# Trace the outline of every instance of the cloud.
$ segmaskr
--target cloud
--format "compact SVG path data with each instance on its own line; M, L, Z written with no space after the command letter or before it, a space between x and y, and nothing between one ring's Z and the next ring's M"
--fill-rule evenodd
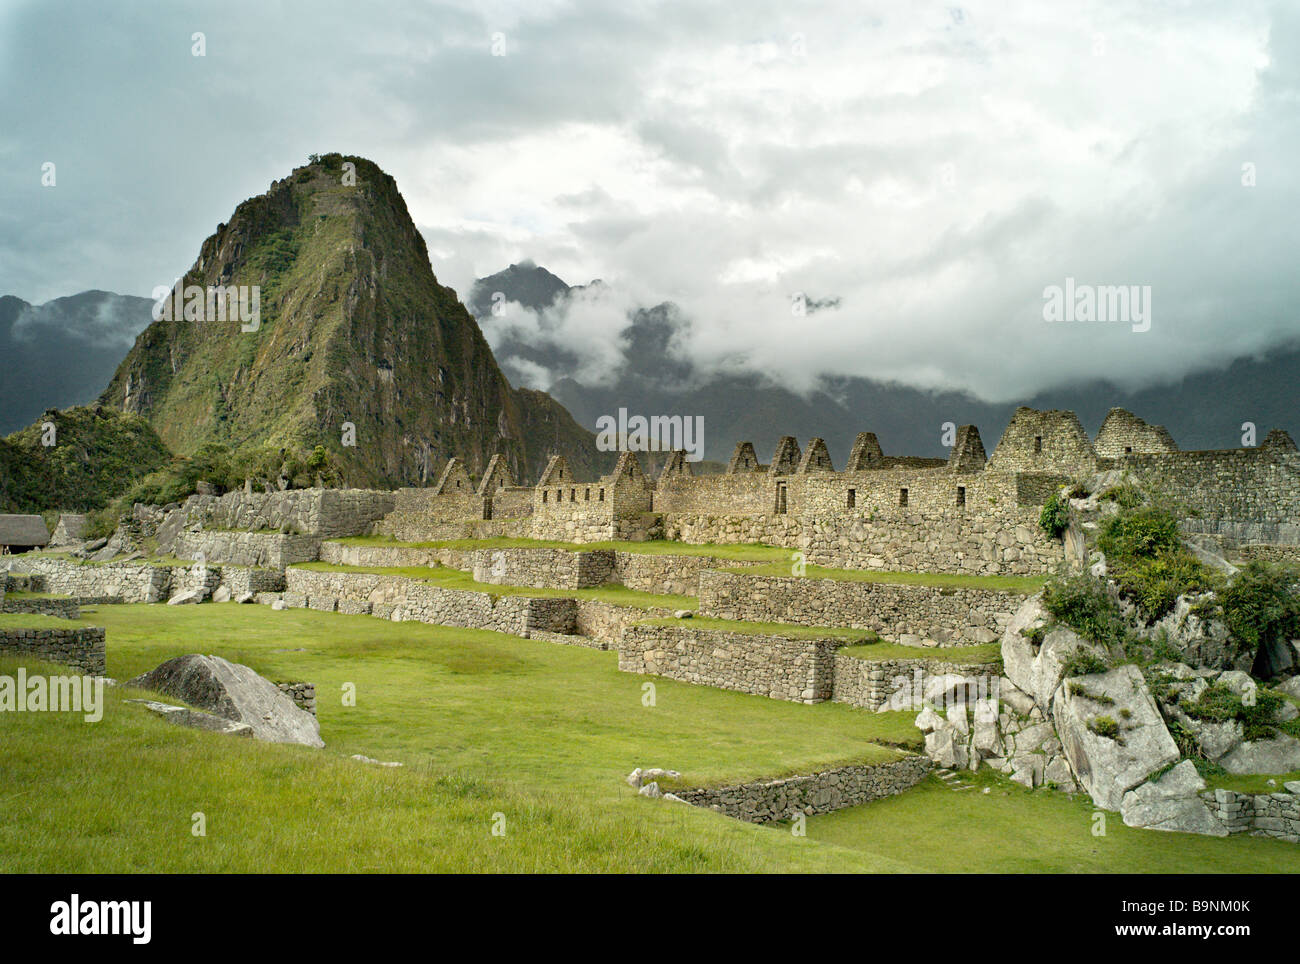
M395 7L377 19L348 1L276 6L245 0L224 5L219 19L202 3L109 6L59 1L8 5L0 16L0 82L33 93L0 104L0 290L37 302L92 287L145 295L189 266L203 238L241 202L314 152L337 150L370 156L398 180L441 280L466 295L472 280L529 257L574 284L602 277L609 290L546 318L511 317L520 338L565 344L579 355L583 377L608 378L622 356L626 308L674 301L688 320L673 342L699 371L758 370L805 390L826 376L861 375L927 387L967 388L992 401L1012 400L1050 386L1104 376L1130 386L1155 383L1282 345L1300 334L1290 253L1298 248L1300 17L1283 4L1230 0L1180 7L1092 2L1065 11L1028 0L972 8L843 0L805 8L761 0L753 4L439 3ZM1154 322L1145 334L1121 326L1045 324L1042 291L1070 277L1082 283L1151 285ZM790 311L795 293L839 303L804 317ZM58 187L39 186L43 161L58 162ZM191 57L192 32L206 32L207 57ZM1243 164L1254 164L1255 187L1242 186Z

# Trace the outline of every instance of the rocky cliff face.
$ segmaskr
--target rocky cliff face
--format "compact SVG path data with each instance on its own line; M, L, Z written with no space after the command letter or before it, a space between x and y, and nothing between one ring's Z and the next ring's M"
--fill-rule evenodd
M416 485L432 480L451 455L463 457L471 471L481 471L493 454L502 453L519 479L536 478L551 452L563 453L580 472L604 468L591 436L546 394L514 392L502 374L478 326L452 291L436 282L423 241L392 178L368 160L332 154L301 168L242 205L203 244L198 259L180 282L182 298L141 334L102 396L102 402L146 417L173 450L187 454L205 443L325 445L344 468L345 482L358 486ZM215 288L228 289L224 305ZM234 318L236 304L249 310Z

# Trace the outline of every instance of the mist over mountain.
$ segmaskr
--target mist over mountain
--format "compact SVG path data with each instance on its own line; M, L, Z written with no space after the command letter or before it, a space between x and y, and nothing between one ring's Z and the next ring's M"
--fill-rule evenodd
M0 357L4 369L0 381L0 435L5 435L31 424L44 410L85 404L98 396L136 337L151 322L151 299L92 290L34 305L12 295L0 296Z
M736 345L738 371L702 371L680 347L692 323L672 303L623 310L615 297L607 305L603 323L617 332L618 359L595 374L568 319L570 299L584 288L558 288L556 275L527 261L477 281L469 300L504 370L514 384L544 387L584 426L595 427L597 418L624 408L641 415L702 415L705 420L705 458L725 461L737 440L752 440L765 459L781 435L825 438L837 463L841 464L858 431L875 431L887 453L938 456L947 454L941 440L944 423L974 423L991 451L1017 406L1074 409L1090 432L1096 432L1110 407L1126 407L1152 423L1165 424L1183 450L1241 446L1243 422L1255 423L1258 439L1275 426L1295 431L1294 387L1300 378L1300 341L1260 357L1225 357L1222 369L1191 373L1176 382L1126 390L1101 379L1057 387L1014 402L990 403L964 391L934 392L864 376L824 378L817 390L801 394L780 385L778 375L744 370L744 345ZM801 319L792 319L791 338L797 338ZM497 314L491 312L492 293L499 292ZM810 301L810 309L834 300Z

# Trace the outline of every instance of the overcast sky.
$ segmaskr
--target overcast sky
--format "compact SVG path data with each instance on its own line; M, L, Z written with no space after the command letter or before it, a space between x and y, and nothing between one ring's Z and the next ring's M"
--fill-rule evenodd
M394 176L428 242L436 275L466 295L471 280L529 257L574 284L602 277L610 293L564 322L598 369L612 355L625 306L674 300L691 323L677 348L702 368L758 368L804 388L826 373L893 378L924 387L968 388L993 401L1013 400L1049 385L1105 375L1133 388L1264 351L1296 339L1300 202L1300 17L1293 3L1223 2L981 3L551 2L396 3L328 2L120 3L0 2L0 292L38 302L90 288L145 295L191 265L202 241L237 205L319 151L366 155ZM1044 288L1076 283L1151 285L1151 325L1044 322ZM802 318L790 311L795 293L840 304ZM43 163L56 164L56 187L41 186ZM192 56L193 33L203 32L207 55Z

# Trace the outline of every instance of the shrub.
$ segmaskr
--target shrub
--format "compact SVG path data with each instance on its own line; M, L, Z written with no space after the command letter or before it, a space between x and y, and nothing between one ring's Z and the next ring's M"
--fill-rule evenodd
M1043 598L1044 607L1057 621L1073 630L1085 638L1109 647L1123 642L1127 635L1117 603L1106 591L1104 586L1086 574L1078 574L1049 580L1044 589Z
M1073 677L1091 675L1105 672L1110 668L1105 660L1093 651L1081 648L1074 651L1064 662L1062 666L1063 677ZM1099 703L1113 703L1113 699L1101 694L1094 694L1086 688L1078 687L1073 691Z
M1123 510L1132 510L1146 503L1146 497L1134 486L1128 483L1122 483L1105 490L1098 495L1098 500L1115 502Z
M1061 493L1058 491L1051 496L1044 506L1039 519L1039 527L1050 536L1054 538L1059 538L1069 526L1068 500L1062 498Z
M1300 636L1300 599L1296 592L1297 572L1292 566L1253 561L1245 566L1220 597L1225 622L1236 645L1237 653L1257 653L1263 645Z
M1286 698L1281 694L1261 687L1256 689L1253 704L1247 705L1236 692L1224 683L1216 682L1207 687L1197 699L1184 707L1185 713L1194 718L1219 723L1235 720L1242 723L1246 740L1268 739L1276 732L1275 717Z
M1183 551L1176 518L1167 509L1146 507L1119 514L1106 521L1098 537L1098 546L1110 561L1122 565L1144 559L1153 559L1163 554Z
M1105 738L1115 740L1119 737L1120 729L1118 724L1111 716L1102 715L1092 718L1088 723L1088 728L1094 733Z
M1141 559L1117 571L1114 576L1122 592L1135 601L1150 620L1158 619L1172 610L1178 597L1185 594L1211 591L1219 588L1221 581L1216 572L1208 568L1188 551L1174 551L1153 558Z

